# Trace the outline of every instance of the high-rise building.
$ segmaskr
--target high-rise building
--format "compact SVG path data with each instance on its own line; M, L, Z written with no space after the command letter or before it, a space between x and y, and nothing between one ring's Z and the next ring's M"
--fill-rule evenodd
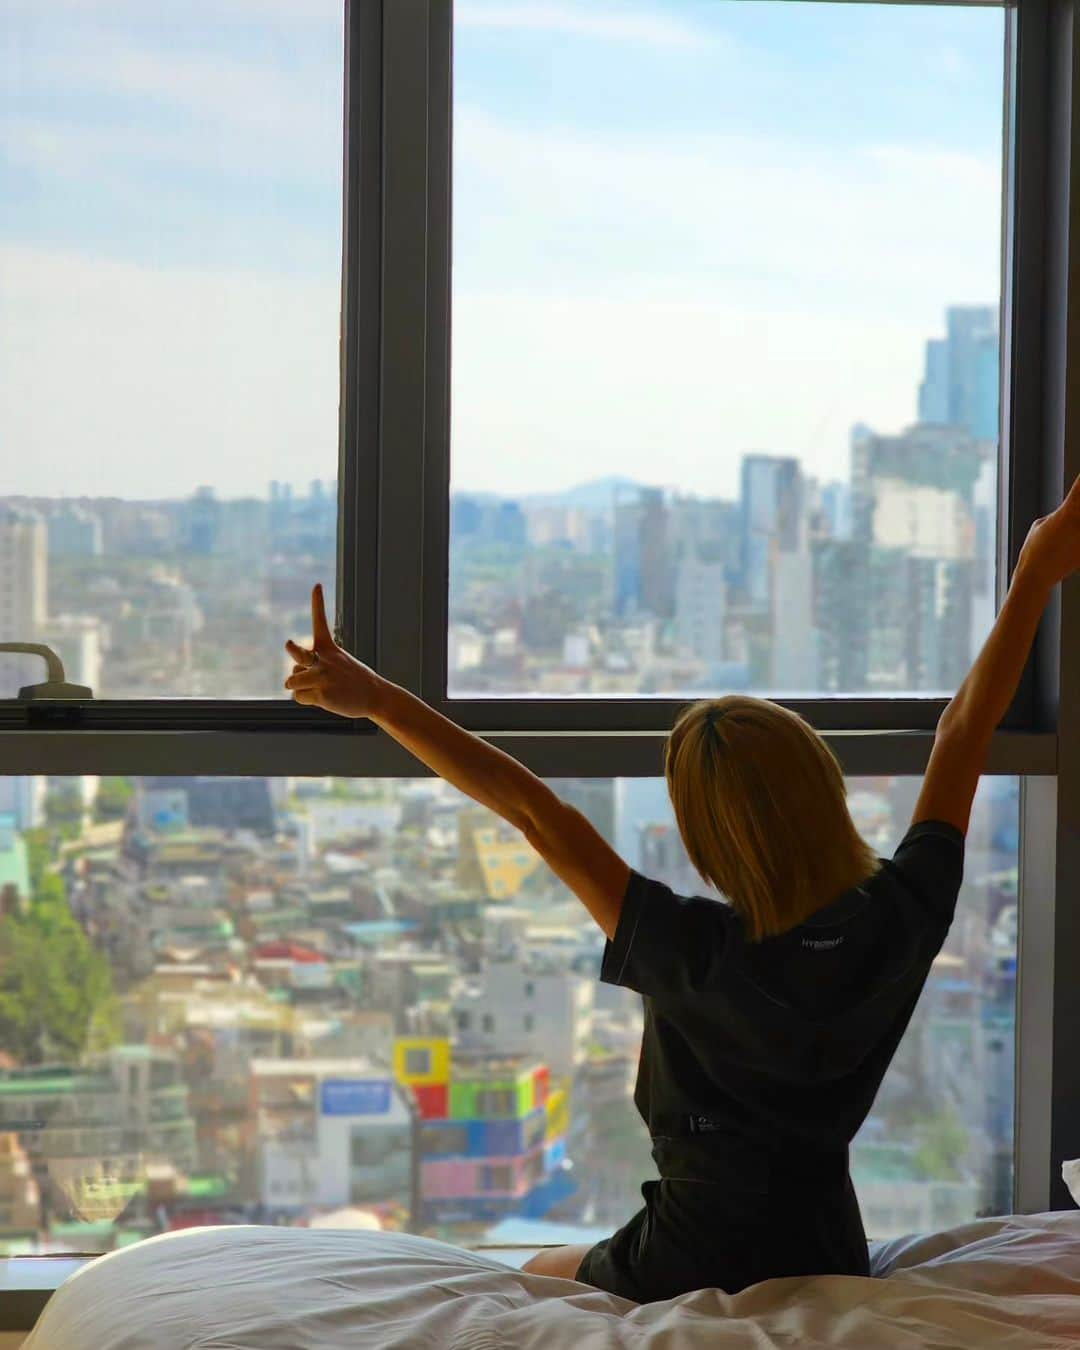
M613 545L613 612L620 619L637 613L641 603L641 506L639 496L617 500L614 508Z
M648 613L659 618L669 618L673 612L674 592L668 525L668 512L662 488L643 488L640 493L642 512L640 523L640 575L642 608Z
M738 584L741 573L742 539L741 525L742 507L740 502L725 499L687 495L674 497L669 506L670 530L674 556L680 560L690 556L705 562L719 562L724 564L726 584L733 586Z
M774 551L798 552L804 537L805 511L805 485L799 461L794 458L751 453L743 457L741 469L742 539L742 582L745 599L754 608L767 608L771 594L771 560Z
M47 531L44 520L35 512L0 503L0 641L39 641L47 615ZM31 657L2 655L0 659L0 695L12 697L21 685L45 679L41 661Z
M48 551L51 556L86 557L100 556L103 551L102 525L100 518L88 510L74 503L64 503L61 508L50 516L47 523Z
M837 693L867 689L869 585L865 563L868 546L859 540L824 538L811 544L815 628L818 635L818 685L822 693Z
M841 540L850 538L852 533L852 496L850 483L836 481L824 484L820 491L820 513L824 523L825 532L828 537Z
M187 504L187 547L190 552L198 556L210 556L218 551L221 526L221 507L211 486L201 486Z
M771 688L782 693L804 693L814 691L818 688L818 635L813 622L813 577L809 554L806 550L786 552L778 550L774 559L772 583L772 612L774 616L771 647Z
M479 533L483 518L483 506L479 500L461 492L453 494L451 499L450 512L451 540L456 541L471 537Z
M966 428L978 441L996 441L998 437L999 402L999 330L997 309L987 306L957 307L946 310L946 337L927 342L925 376L919 390L918 413L920 422Z
M614 511L614 586L613 605L616 616L623 618L643 613L659 619L671 618L674 608L674 571L668 506L663 489L652 487L634 488L632 494L616 498Z
M675 632L679 648L693 657L704 666L706 672L717 672L726 659L725 632L727 594L727 572L724 563L704 561L695 556L685 556L678 566L675 593Z
M815 549L818 621L822 632L822 679L824 689L906 692L955 689L971 660L973 595L976 581L976 541L975 487L994 451L989 442L977 440L965 427L946 424L918 424L895 436L881 436L860 425L852 433L852 539L848 548L827 540Z
M852 431L852 520L854 537L885 546L917 547L924 556L942 556L931 549L946 547L948 556L974 556L973 513L975 485L992 449L959 427L917 424L897 435L880 435L859 424ZM926 511L934 518L926 524L918 518Z

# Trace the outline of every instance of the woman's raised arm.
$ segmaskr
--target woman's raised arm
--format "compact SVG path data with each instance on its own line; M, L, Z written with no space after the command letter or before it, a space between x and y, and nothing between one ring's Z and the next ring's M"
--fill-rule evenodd
M943 820L966 833L975 789L986 762L991 737L1014 697L1043 612L1055 586L1080 566L1080 478L1057 509L1034 523L1024 544L1004 602L978 658L941 717L912 823L924 820Z
M296 664L286 683L297 702L317 706L346 717L368 717L447 782L495 812L521 832L549 866L582 901L608 938L613 938L631 870L580 812L561 800L545 783L512 757L450 721L409 692L384 679L335 643L327 621L321 585L312 594L313 646L309 649L290 641L285 644Z

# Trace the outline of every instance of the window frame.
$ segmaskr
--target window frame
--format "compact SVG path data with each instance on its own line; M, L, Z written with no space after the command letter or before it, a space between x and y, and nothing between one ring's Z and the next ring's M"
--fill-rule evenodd
M427 56L429 102L424 139L417 112L411 145L416 157L429 165L424 203L428 293L425 311L414 308L413 325L423 325L425 341L414 346L414 359L425 356L428 417L424 435L425 489L422 544L421 632L437 635L424 645L410 686L446 715L481 734L512 731L575 734L586 723L591 732L640 732L666 730L690 697L650 696L528 697L517 693L483 698L448 696L450 489L450 381L453 92L452 88L453 0L432 0L425 5L429 32ZM1005 9L1003 144L1000 431L998 441L998 604L1030 522L1037 515L1035 474L1014 472L1013 446L1037 444L1041 419L1037 361L1012 362L1013 350L1029 351L1040 328L1044 273L1038 228L1047 183L1033 135L1038 91L1017 81L1021 12L1028 30L1039 27L1042 0L1025 0L1022 6ZM949 699L942 697L847 695L790 697L778 693L775 700L799 713L821 732L932 731ZM1001 733L1033 731L1046 725L1038 702L1033 662L1029 662L1016 697L1001 724ZM387 70L412 58L409 49L387 47ZM1017 153L1022 149L1035 172L1016 173Z
M448 396L452 6L449 0L345 0L345 151L339 491L338 636L351 650L546 776L645 776L660 773L665 730L682 699L448 700L445 681L449 509ZM1006 41L1001 438L999 448L999 593L1032 519L1051 508L1080 463L1080 241L1069 225L1080 209L1080 0L1021 0L1006 7ZM1066 902L1080 868L1080 698L1059 695L1080 688L1080 585L1074 577L1048 611L1017 698L991 747L988 773L1021 775L1020 950L1017 1004L1016 1199L1019 1210L1071 1205L1054 1161L1075 1151L1080 1129L1080 909ZM5 774L194 774L417 776L425 771L385 735L282 700L113 701L46 707L0 701L0 763ZM851 775L919 775L925 767L943 699L840 698L784 700L819 728Z
M572 767L601 749L622 772L653 773L660 761L658 745L685 697L451 698L447 695L449 528L449 413L453 0L344 0L344 166L340 434L336 635L345 646L458 722L513 749L534 766ZM281 698L237 700L110 700L45 706L0 699L0 750L16 772L46 749L52 772L158 772L176 762L188 772L258 772L394 774L414 769L367 721L349 722ZM1046 498L1043 454L1014 473L1013 445L1039 445L1044 405L1039 359L1012 360L1012 351L1039 352L1043 344L1042 300L1046 284L1041 226L1051 186L1045 173L1043 92L1035 80L1017 81L1017 52L1038 53L1049 0L1028 0L1006 11L1002 259L1002 387L999 447L998 600L1029 524ZM841 696L778 698L828 737L849 772L861 772L869 758L885 772L920 772L946 698ZM1031 661L995 741L990 772L1054 772L1053 706Z
M379 410L382 364L383 93L382 0L343 0L343 51L342 259L339 350L338 475L335 638L368 662L376 660L375 627L378 532ZM295 705L282 689L281 698L197 698L53 700L25 703L14 697L0 697L0 753L9 748L16 763L26 756L28 738L71 736L88 743L76 758L82 764L115 762L113 734L168 735L174 747L178 736L258 736L280 745L279 762L285 766L294 737L329 736L350 744L356 736L372 736L376 729L367 722L347 723L325 711ZM169 762L168 742L163 742L151 762ZM225 760L229 742L222 740L210 751Z

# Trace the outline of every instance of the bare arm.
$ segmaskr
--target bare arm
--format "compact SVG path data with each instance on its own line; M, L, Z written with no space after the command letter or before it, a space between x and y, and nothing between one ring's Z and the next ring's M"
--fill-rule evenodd
M1034 523L1020 557L1001 610L974 665L942 715L912 822L932 819L945 821L966 833L976 786L985 765L992 735L1014 697L1042 615L1055 586L1080 565L1080 479L1056 511Z
M378 675L335 644L326 619L321 587L312 592L314 645L310 650L291 642L285 644L297 663L286 684L298 702L317 705L344 716L368 717L441 777L518 828L555 873L580 898L607 937L614 937L630 869L583 815L555 795L538 777L510 756L447 719L412 694Z

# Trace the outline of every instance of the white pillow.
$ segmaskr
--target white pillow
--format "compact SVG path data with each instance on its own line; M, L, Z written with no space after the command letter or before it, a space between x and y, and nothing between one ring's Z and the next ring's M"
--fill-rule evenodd
M1062 1177L1075 1203L1080 1206L1080 1159L1062 1162Z

